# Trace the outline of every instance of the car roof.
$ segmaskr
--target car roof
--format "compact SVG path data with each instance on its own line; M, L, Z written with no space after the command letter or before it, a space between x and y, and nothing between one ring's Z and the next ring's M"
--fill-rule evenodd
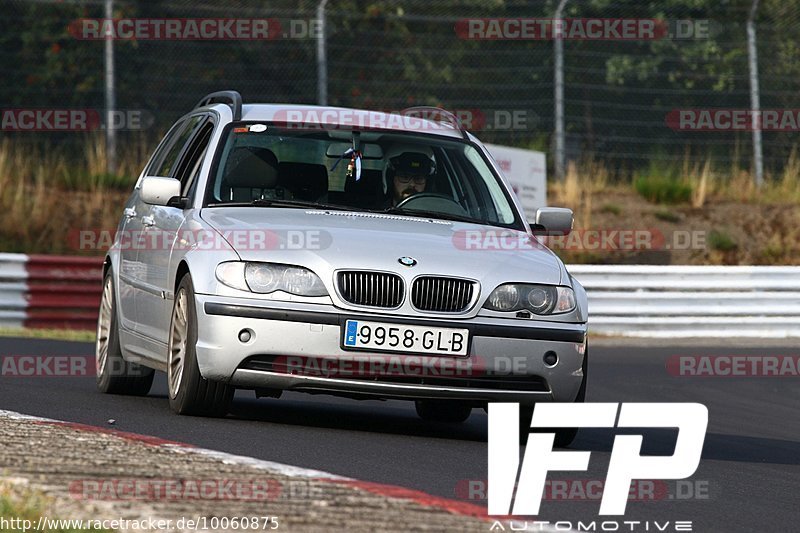
M368 129L437 135L463 139L465 134L452 123L422 118L417 115L404 115L393 113L338 107L291 104L256 104L242 105L242 121L284 122L311 125L331 125L349 129L353 127ZM434 108L430 108L430 113L435 113Z

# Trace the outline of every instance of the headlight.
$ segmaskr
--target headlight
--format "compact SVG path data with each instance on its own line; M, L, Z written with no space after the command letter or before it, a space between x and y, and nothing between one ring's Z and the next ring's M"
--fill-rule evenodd
M224 284L233 288L263 294L281 291L296 295L313 297L329 295L323 283L317 275L306 268L280 264L260 263L227 262L219 264L216 270L216 278Z
M245 281L244 271L246 263L240 262L226 262L218 265L215 272L217 280L226 285L233 288L245 291L250 291Z
M503 285L494 290L487 300L486 307L499 311L511 311L518 308L520 300L519 291L515 285Z
M282 277L282 268L278 265L246 263L245 278L247 284L251 291L259 293L268 293L275 292L279 288Z
M282 290L289 293L304 296L324 296L328 295L323 283L317 275L308 269L297 267L286 267L283 271L281 279L278 283L278 290Z
M509 311L528 310L537 315L547 315L565 313L573 310L577 306L573 290L569 287L527 284L505 284L498 287L491 293L484 306L485 308L496 311Z
M544 314L551 308L554 300L553 296L553 291L543 287L532 287L528 293L526 300L529 307L535 314Z

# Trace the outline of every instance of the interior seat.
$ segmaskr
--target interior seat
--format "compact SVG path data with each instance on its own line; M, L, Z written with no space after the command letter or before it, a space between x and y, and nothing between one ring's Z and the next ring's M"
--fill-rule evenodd
M317 164L293 162L281 162L278 166L278 185L289 191L294 199L317 202L324 202L328 192L329 182L328 172L325 166L321 164Z
M249 202L260 198L275 197L275 190L278 183L278 162L274 153L267 148L247 146L235 147L231 154L221 184L221 201L244 202Z

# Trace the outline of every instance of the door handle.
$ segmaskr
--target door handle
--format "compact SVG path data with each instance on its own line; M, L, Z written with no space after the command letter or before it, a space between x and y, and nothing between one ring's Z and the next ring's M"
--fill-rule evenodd
M124 211L124 216L127 218L132 218L136 216L136 212L135 208L129 207L131 208L125 208Z
M141 220L144 227L150 227L155 225L155 222L154 217L150 216L143 216Z

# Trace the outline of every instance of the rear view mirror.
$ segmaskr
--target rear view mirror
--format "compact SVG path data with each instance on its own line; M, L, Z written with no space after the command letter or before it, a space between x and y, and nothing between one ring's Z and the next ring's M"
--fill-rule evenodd
M362 159L374 159L378 160L383 158L383 151L380 145L372 143L361 143ZM342 156L348 149L352 148L352 142L332 142L328 147L326 153L327 157L338 158Z
M556 235L567 235L571 232L574 218L572 210L567 208L549 207L543 207L536 210L535 221L531 226L532 231L537 234Z
M140 195L143 201L148 204L155 205L166 206L172 197L180 197L180 192L181 184L179 180L172 178L165 177L147 176L142 181L140 189Z

